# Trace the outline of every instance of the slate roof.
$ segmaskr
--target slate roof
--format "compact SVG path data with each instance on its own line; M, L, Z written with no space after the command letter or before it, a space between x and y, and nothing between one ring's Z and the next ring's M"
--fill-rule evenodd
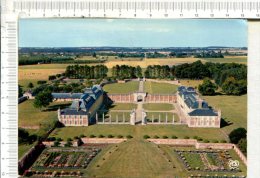
M209 108L206 108L202 109L196 109L189 113L190 116L217 116L218 114L211 109Z
M182 98L183 98L185 103L189 108L193 109L195 109L188 114L191 116L216 116L218 115L213 109L209 108L208 103L204 101L203 100L200 107L199 104L199 100L198 95L193 87L189 87L181 86L178 88L179 94Z
M98 85L95 85L91 88L86 88L84 94L80 93L80 97L75 99L79 99L77 100L73 100L73 101L70 107L62 110L61 113L61 115L87 115L90 108L92 107L96 100L97 99L103 94L103 92L102 88ZM62 95L63 97L63 93L59 93ZM64 97L68 96L69 95L65 95ZM61 96L59 95L58 95L59 97Z
M53 98L60 99L80 99L80 98L82 95L82 93L52 93Z

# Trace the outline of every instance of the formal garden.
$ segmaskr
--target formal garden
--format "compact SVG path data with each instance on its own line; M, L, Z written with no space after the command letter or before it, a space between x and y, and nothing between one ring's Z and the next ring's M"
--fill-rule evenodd
M242 171L239 169L239 165L238 167L230 167L229 165L229 161L232 160L232 156L230 154L229 150L173 150L176 152L179 159L184 165L187 170L190 171L195 171L216 172L237 172Z
M37 160L32 166L30 170L26 171L25 174L31 176L35 175L40 176L82 176L82 170L87 168L87 167L92 160L101 151L101 147L96 146L95 147L73 148L62 148L58 147L48 148L44 150Z

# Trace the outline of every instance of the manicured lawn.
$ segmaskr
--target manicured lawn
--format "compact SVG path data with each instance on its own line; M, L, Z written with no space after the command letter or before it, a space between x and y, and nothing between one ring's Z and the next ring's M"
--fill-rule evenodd
M19 80L18 83L18 84L22 86L23 91L26 91L31 88L28 88L28 85L30 82L33 83L34 87L37 87L38 86L37 81L40 81L36 79L21 79L23 80Z
M132 103L116 103L114 104L108 109L113 110L132 110L136 108L138 106L136 104Z
M129 125L90 125L92 126L84 127L69 127L57 128L52 132L50 136L55 137L59 137L63 139L63 140L67 140L67 138L72 138L76 136L81 136L79 135L84 134L85 136L89 136L92 134L97 136L101 134L105 136L111 134L114 136L121 135L125 136L128 135L132 135L133 137L134 129L135 129L133 126Z
M50 123L57 119L57 111L59 107L62 108L69 106L70 102L59 102L50 103L52 104L48 107L49 111L41 111L40 109L36 109L33 105L33 101L35 100L28 100L18 105L18 123L19 127L30 127L34 128L36 125L36 128L40 126L40 124L46 123Z
M157 111L167 111L175 109L173 108L175 107L171 104L163 103L157 104L159 103L146 103L148 104L143 104L143 108L146 110Z
M119 144L117 149L113 148L116 146L110 148L107 152L101 152L97 159L94 159L86 170L86 174L90 177L118 177L116 178L123 177L170 177L173 169L172 164L168 162L160 151L155 144L142 140L138 140L132 139L132 140ZM109 151L112 154L108 154ZM99 167L96 166L99 165Z
M87 168L85 172L84 176L89 177L115 177L120 178L127 177L131 177L135 178L140 177L157 177L155 178L164 177L183 177L187 177L191 175L196 175L200 174L205 176L210 175L212 176L216 174L220 176L229 175L227 176L238 175L236 176L246 175L246 169L242 169L242 172L233 173L225 172L213 172L191 171L187 171L184 167L183 163L178 159L176 154L174 151L176 148L166 145L156 145L150 142L144 140L132 139L125 142L118 144L110 145L102 150L93 160ZM197 165L201 164L201 162L193 157L192 160ZM189 147L189 149L195 149L190 147Z
M226 126L222 128L227 134L231 132L232 130L236 128L241 127L247 128L247 95L237 96L218 95L216 96L205 96L201 97L203 98L208 102L210 106L212 106L217 109L221 109L222 113L222 118L224 118L226 122L230 122L230 125Z
M127 135L131 135L135 138L141 138L145 135L149 135L151 137L157 135L161 137L165 135L166 136L170 137L174 135L179 138L183 138L188 135L191 139L194 136L198 136L204 139L207 139L211 141L216 140L221 140L226 139L225 135L219 129L209 128L189 128L183 125L147 125L143 126L139 125L134 126L130 125L92 125L87 127L69 127L57 128L52 132L50 136L63 138L65 140L68 138L73 138L74 136L78 136L82 134L89 136L93 134L97 136L101 134L106 135L111 134L115 136L120 135L126 136Z
M22 158L24 154L28 152L33 146L35 144L19 144L18 147L18 159Z
M199 85L203 83L203 80L187 80L181 79L180 81L181 85L186 86L190 86L196 88L198 88Z
M135 81L129 81L131 82L122 83L118 83L108 84L103 87L103 89L107 92L109 93L107 94L120 94L129 93L137 91L139 86L139 82Z
M160 83L147 81L145 83L145 88L144 86L145 92L147 92L151 94L171 94L176 93L178 86L173 84L164 83Z
M204 165L199 154L189 153L186 152L182 154L185 156L185 157L190 166L193 168L199 167L200 169L204 168Z

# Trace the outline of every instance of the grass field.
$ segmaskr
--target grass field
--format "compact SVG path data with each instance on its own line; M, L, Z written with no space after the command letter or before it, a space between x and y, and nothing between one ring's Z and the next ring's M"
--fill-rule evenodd
M147 92L151 94L172 94L176 92L178 87L177 85L165 83L161 83L146 81L145 84L144 88L145 92Z
M38 109L34 108L33 104L33 100L28 100L18 105L18 112L19 110L18 117L18 123L19 127L23 127L32 128L36 127L36 128L40 126L40 124L47 123L49 123L57 119L57 110L59 107L62 108L69 105L70 102L66 102L52 103L51 104L48 109L50 110L48 111L40 111L40 109Z
M19 144L18 147L18 159L22 158L24 154L28 152L34 145L35 144Z
M23 91L26 91L31 88L28 88L28 85L30 82L33 83L33 86L36 87L38 86L37 81L40 81L37 79L22 79L18 81L18 84L22 86Z
M157 104L159 103L145 103L147 104L143 104L143 108L146 110L157 111L169 111L174 109L174 106L171 104L163 103Z
M187 171L184 166L182 162L178 159L175 152L172 150L176 149L167 145L156 145L150 142L143 140L132 139L125 142L114 145L110 145L102 150L93 160L87 168L84 175L87 177L115 177L119 178L126 177L144 177L148 178L165 177L187 177L191 175L198 175L198 174L206 176L207 175L212 176L216 174L220 176L226 175L230 176L235 175L246 175L246 168L242 166L242 172L234 173L222 172L224 173L217 172ZM188 149L194 149L193 147ZM236 159L237 157L231 157Z
M225 58L205 58L201 59L204 63L204 61L208 62L219 63L234 63L247 64L247 56L225 56Z
M108 92L108 94L114 94L112 93L120 94L133 92L137 91L139 86L139 82L135 81L129 81L131 82L122 83L118 83L108 84L103 87L104 91Z
M181 79L180 82L181 85L195 87L193 88L198 88L199 85L203 83L203 80L187 80Z
M136 108L138 106L136 104L132 103L117 103L113 104L109 109L112 110L131 110Z
M174 135L179 138L183 138L187 136L191 138L194 136L198 136L204 139L213 140L222 140L227 138L219 129L209 128L189 128L183 125L150 125L143 126L137 125L138 126L127 125L92 125L88 127L77 127L77 129L74 127L68 127L58 128L53 131L50 136L63 138L65 140L68 138L73 138L74 136L78 136L82 134L89 136L93 134L97 136L101 134L106 135L111 134L115 136L120 135L126 136L127 135L131 135L135 138L142 138L144 134L153 137L155 134L161 137L165 135L166 136L170 137Z
M203 96L202 98L206 100L209 104L210 105L216 108L221 109L222 113L222 118L224 118L226 122L230 122L230 125L226 126L222 128L226 133L230 133L233 129L240 127L248 128L247 127L247 95L237 96L218 95L216 96Z

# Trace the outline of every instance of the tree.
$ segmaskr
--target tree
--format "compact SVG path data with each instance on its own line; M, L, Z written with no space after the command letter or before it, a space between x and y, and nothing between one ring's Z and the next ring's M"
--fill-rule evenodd
M96 53L94 52L92 56L95 58L97 57Z
M32 82L31 81L28 85L28 88L33 88L34 86Z
M200 85L199 86L198 88L200 93L203 95L215 95L215 90L217 89L217 85L212 82L211 81L209 78L206 78L202 81L204 82Z
M247 142L246 138L243 138L239 140L238 145L239 148L246 156L247 152Z
M45 90L37 94L36 96L33 104L35 108L39 108L41 109L42 107L46 107L53 101L53 97L50 91L45 91Z
M55 80L56 78L56 76L54 75L50 75L48 79L51 80Z
M247 134L247 132L245 128L236 128L238 129L234 129L229 135L229 138L231 142L232 143L236 144L238 143L240 139L245 138L246 138Z
M18 85L18 97L24 96L23 95L23 90L21 86L22 85Z
M246 80L237 80L233 77L228 77L223 84L222 87L223 92L224 92L229 95L238 95L245 94L247 91L247 84Z

